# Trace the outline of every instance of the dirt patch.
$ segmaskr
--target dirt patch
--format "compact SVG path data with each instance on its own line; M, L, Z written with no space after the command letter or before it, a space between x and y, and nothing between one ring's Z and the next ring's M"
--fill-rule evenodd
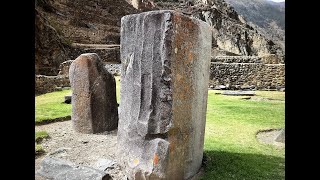
M106 132L98 134L83 134L75 132L72 127L72 122L70 121L58 122L34 127L36 131L47 131L50 137L50 138L45 140L41 143L43 147L47 154L40 156L36 157L35 162L35 172L40 168L40 164L43 158L47 155L52 154L52 156L67 160L77 164L87 166L94 167L96 162L100 159L108 159L116 161L115 156L117 140L117 130L110 132L111 133ZM108 168L105 172L111 175L113 179L118 180L127 180L126 176L122 172L120 167L117 163L112 169ZM35 180L42 180L46 179L36 175Z
M275 140L276 138L279 134L281 130L282 129L266 129L268 130L263 130L259 131L256 135L257 140L261 143L274 145L275 146L281 148L285 148L285 143L277 142Z

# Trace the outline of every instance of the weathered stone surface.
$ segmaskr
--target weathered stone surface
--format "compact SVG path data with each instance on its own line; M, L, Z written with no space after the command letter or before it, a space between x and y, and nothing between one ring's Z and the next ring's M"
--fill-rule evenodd
M285 143L285 128L283 128L276 137L275 140L277 142Z
M97 169L103 171L107 170L106 169L114 167L114 166L116 163L115 161L108 159L100 159L96 162L95 167Z
M230 63L263 63L262 58L258 56L216 56L211 59L211 62Z
M59 67L59 71L58 76L69 77L69 70L70 66L74 60L68 60L66 61L61 63Z
M203 22L172 11L153 11L144 13L126 16L121 19L121 59L122 63L120 95L121 99L119 116L117 161L124 169L130 179L187 179L195 175L201 166L203 155L203 149L207 99L207 92L211 51L211 31L209 25Z
M277 55L273 54L269 54L267 55L261 56L261 59L264 64L276 64L285 63L281 61Z
M254 96L255 94L255 92L253 91L226 91L221 93L224 95L237 96Z
M37 174L46 178L57 180L66 180L64 179L71 180L108 180L112 178L109 175L102 171L88 167L76 165L71 162L57 158L46 156L41 163L41 167L40 168L37 172Z
M177 3L181 0L162 0L157 2L158 7L161 9L172 9L176 10L181 11L185 14L202 20L208 23L212 28L212 37L213 35L212 47L221 49L233 54L240 55L249 56L254 55L259 56L267 54L276 54L280 59L280 61L284 62L284 49L273 41L268 38L264 36L253 27L243 20L243 18L227 3L223 0L189 0L184 2L193 2L188 4L193 4L191 7L182 3Z
M97 44L81 44L73 43L71 47L72 47L70 54L70 58L73 59L78 58L76 57L80 54L90 53L94 53L98 54L102 62L105 64L109 62L121 63L120 62L120 49L119 45L115 45Z
M116 86L114 77L108 72L106 70L98 55L94 53L89 53L87 54L83 54L73 61L70 67L69 76L72 89L72 120L75 131L82 133L96 133L113 130L117 128L118 120L118 112L116 98Z
M218 85L213 88L215 90L225 90L227 87L223 85Z
M105 67L109 73L113 74L115 76L120 76L121 72L121 64L109 63L108 62L105 66Z
M279 86L285 86L285 64L274 64L252 63L230 63L212 62L210 69L210 76L209 85L212 85L214 87L217 85L224 85L229 84L231 89L240 89L244 86L250 86L256 89L275 89Z
M46 18L45 14L41 13L42 12L35 8L35 74L39 74L44 75L53 76L57 75L59 66L60 63L66 61L68 57L69 53L68 46L64 42L63 36L60 36L56 29L51 26L48 19Z
M70 104L72 99L72 95L66 95L64 98L64 103L69 104Z
M38 95L50 92L56 91L57 89L57 87L63 87L70 86L70 82L68 77L60 76L51 76L39 75L35 75L35 94Z

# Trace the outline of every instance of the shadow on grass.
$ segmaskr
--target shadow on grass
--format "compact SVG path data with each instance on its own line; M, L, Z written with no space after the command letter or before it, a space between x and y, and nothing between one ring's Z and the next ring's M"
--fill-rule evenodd
M285 179L285 159L280 157L271 156L258 154L236 153L219 151L204 151L204 170L205 172L201 179L205 180L218 179L223 179L227 180L232 179L239 179L271 180L280 180Z

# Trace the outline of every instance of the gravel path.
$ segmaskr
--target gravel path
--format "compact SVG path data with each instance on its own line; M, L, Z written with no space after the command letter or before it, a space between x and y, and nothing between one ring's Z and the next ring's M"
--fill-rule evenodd
M45 140L41 143L43 147L47 154L35 158L35 172L40 168L40 164L43 158L50 153L54 153L52 156L67 160L80 165L89 166L94 167L95 163L101 158L106 159L115 160L115 156L117 139L117 129L109 133L107 132L99 134L83 134L75 132L72 128L72 123L70 119L69 121L59 122L34 127L36 131L47 131L50 137L49 139ZM106 172L111 175L113 179L117 180L121 180L126 179L125 175L121 171L119 165L117 165L112 169L108 169ZM36 180L43 180L44 178L36 175Z

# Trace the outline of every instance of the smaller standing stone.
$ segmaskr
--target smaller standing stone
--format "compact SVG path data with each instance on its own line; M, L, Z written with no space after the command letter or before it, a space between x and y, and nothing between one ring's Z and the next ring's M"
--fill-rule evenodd
M72 115L71 117L75 131L81 133L98 133L106 131L111 131L117 128L118 122L118 111L116 97L116 85L114 77L106 70L98 55L94 53L89 53L85 54L82 54L72 62L69 71L69 75L72 92Z

